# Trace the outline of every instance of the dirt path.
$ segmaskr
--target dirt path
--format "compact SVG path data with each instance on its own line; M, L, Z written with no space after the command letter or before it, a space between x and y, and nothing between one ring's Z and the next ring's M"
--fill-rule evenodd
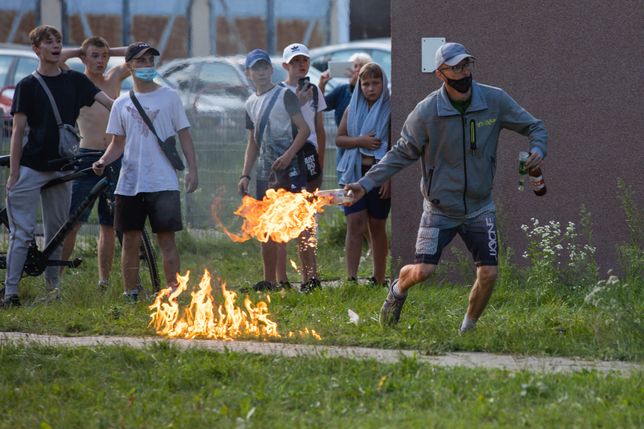
M613 371L626 376L642 370L641 363L614 361L592 361L558 357L541 357L519 356L472 352L455 352L437 356L423 355L413 351L366 348L362 347L348 347L275 343L247 341L193 340L171 340L155 337L120 337L110 336L68 337L11 332L0 332L0 345L8 343L19 343L77 347L84 346L89 347L101 345L106 346L126 346L140 348L166 342L183 349L194 348L202 348L220 352L228 351L292 357L303 356L321 356L330 358L373 359L379 362L393 363L398 361L403 357L414 357L420 362L443 367L459 367L497 369L512 371L519 371L523 370L548 373L569 373L577 371L592 370L603 372Z

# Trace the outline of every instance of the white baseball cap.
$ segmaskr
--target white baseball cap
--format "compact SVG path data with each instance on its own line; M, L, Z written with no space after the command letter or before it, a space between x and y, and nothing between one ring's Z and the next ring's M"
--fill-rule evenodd
M283 55L283 62L288 64L295 56L302 55L308 58L310 58L309 50L306 46L300 43L293 43L284 48Z

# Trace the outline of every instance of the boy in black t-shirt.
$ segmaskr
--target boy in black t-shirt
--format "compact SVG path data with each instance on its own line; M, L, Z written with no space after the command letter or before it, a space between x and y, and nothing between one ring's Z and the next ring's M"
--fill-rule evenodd
M10 146L10 173L7 183L7 210L11 232L7 254L7 267L5 283L5 294L1 307L19 306L18 287L28 251L28 245L35 231L38 200L42 201L45 239L48 243L64 222L68 213L71 195L69 183L41 190L42 186L49 181L64 174L53 169L48 162L59 157L59 133L57 123L48 97L35 76L29 75L18 83L15 90L11 112L13 116L13 129ZM110 110L113 100L100 90L83 74L70 70L63 71L59 66L62 45L60 32L54 27L43 25L32 30L29 35L33 49L39 59L37 72L43 79L53 96L63 123L74 126L81 107L90 105L96 100ZM59 267L48 267L45 271L46 288L58 295L59 283ZM22 142L27 124L29 128L27 143L23 146ZM60 248L50 256L54 259L60 259Z

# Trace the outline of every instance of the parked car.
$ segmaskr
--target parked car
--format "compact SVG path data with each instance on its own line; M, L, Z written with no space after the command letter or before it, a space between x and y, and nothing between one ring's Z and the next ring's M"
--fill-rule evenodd
M215 132L220 135L224 134L234 139L240 131L245 133L245 103L252 90L246 77L233 60L229 58L207 56L173 60L158 68L160 84L167 85L177 90L181 97L183 105L191 121L193 127L196 131L207 130L203 137L212 137L208 132ZM227 133L233 131L232 135Z
M353 54L361 52L369 54L375 62L382 66L391 84L391 38L381 38L377 39L372 39L362 40L310 49L311 61L311 67L323 72L328 69L328 62L333 61L347 61ZM336 85L348 82L348 79L336 78L329 81L329 85Z
M24 45L4 44L0 44L0 116L8 115L11 107L15 85L24 77L36 70L38 63L38 58L31 48L31 46Z

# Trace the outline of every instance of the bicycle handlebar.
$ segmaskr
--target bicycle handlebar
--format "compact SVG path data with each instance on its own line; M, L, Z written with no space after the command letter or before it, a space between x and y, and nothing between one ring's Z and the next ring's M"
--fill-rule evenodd
M71 157L67 157L59 158L48 161L48 167L54 167L58 170L65 170L75 166L79 160L88 157L99 157L105 152L99 151L93 151L89 152L85 152Z

